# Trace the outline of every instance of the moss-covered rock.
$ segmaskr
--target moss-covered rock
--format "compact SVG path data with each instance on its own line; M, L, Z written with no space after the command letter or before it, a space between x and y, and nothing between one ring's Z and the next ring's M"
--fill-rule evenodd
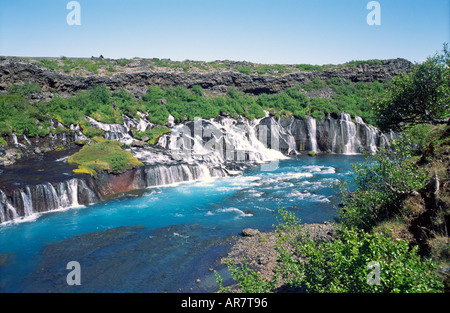
M138 160L129 152L122 149L122 143L117 141L101 139L97 137L97 143L85 146L78 152L68 158L68 162L69 164L78 166L78 169L74 170L75 173L87 173L95 177L97 173L100 173L106 171L113 174L119 174L124 172L129 169L135 168L143 165L143 163Z

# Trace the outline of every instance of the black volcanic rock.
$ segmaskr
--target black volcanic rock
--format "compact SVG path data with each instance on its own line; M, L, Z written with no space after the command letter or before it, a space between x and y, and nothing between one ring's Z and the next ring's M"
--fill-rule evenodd
M383 65L371 65L367 64L351 67L335 67L319 71L306 72L298 71L280 76L264 75L247 75L234 70L215 69L208 72L201 72L197 71L188 73L166 69L153 70L147 67L140 67L121 73L117 73L111 76L96 75L92 74L81 76L74 76L45 68L35 63L20 61L16 59L2 57L0 61L0 92L5 91L13 84L34 83L42 87L42 92L51 92L72 94L78 91L87 89L94 85L103 85L113 90L125 88L133 92L135 96L145 93L148 85L154 85L162 87L177 86L191 87L199 84L202 88L224 93L233 86L242 91L253 94L270 93L277 93L287 88L302 84L316 78L324 79L338 77L356 82L370 82L377 81L384 82L409 70L414 64L404 59L394 59L383 61Z

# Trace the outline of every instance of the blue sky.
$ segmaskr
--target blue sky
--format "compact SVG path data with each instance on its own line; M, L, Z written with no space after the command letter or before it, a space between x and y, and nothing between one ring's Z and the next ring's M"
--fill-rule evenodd
M450 0L379 0L381 7L381 26L369 26L365 20L370 11L366 7L369 0L158 0L78 0L81 7L81 26L69 26L65 20L70 11L65 8L70 0L0 0L0 55L29 56L51 56L86 57L103 55L110 58L155 57L176 60L243 60L261 63L307 64L336 64L352 60L397 58L402 57L412 61L419 62L441 50L444 42L450 42Z

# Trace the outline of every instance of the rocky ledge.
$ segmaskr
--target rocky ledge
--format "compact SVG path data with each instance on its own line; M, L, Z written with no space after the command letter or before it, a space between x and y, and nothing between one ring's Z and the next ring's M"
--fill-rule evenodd
M34 63L22 61L9 57L0 57L0 92L8 90L11 85L27 83L36 84L42 88L42 94L36 97L41 100L53 97L52 93L65 94L72 94L79 91L88 89L94 85L106 86L112 90L124 88L138 96L146 92L149 85L155 85L163 88L173 86L183 86L189 88L195 85L199 85L214 92L223 93L233 87L250 94L275 93L310 81L315 78L324 79L338 77L356 82L370 82L377 81L384 82L411 69L413 64L407 60L401 58L386 60L379 65L365 64L349 67L333 67L319 71L301 71L294 68L293 72L277 76L266 74L262 75L250 74L244 74L235 69L218 69L188 72L179 71L166 68L159 68L151 69L147 66L142 66L138 64L132 68L126 68L121 72L109 76L97 74L81 75L72 75L56 70L51 70Z

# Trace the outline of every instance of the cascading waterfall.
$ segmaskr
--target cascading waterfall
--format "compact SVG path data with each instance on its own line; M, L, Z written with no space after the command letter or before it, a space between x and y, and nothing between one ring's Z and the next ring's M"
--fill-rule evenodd
M20 193L22 198L24 210L24 216L29 216L33 215L33 207L31 197L31 192L29 186L26 187L26 192L20 190Z
M10 221L22 217L22 218L32 216L41 213L62 209L80 207L78 197L81 192L86 193L86 184L82 184L84 188L78 188L79 183L84 181L75 178L64 182L57 183L55 186L50 183L41 184L33 186L27 186L23 189L18 189L13 191L10 197L2 190L0 190L0 223ZM93 199L97 196L88 193L87 199Z
M365 141L365 145L370 153L375 153L378 149L376 142L378 135L379 130L373 126L372 125L368 125L364 122L362 118L356 115L355 120L357 127L362 127L365 134L360 140Z
M159 140L158 144L170 150L175 158L181 160L188 162L203 161L214 164L223 164L230 161L243 162L249 161L259 163L287 158L281 152L276 149L269 149L260 139L262 138L261 131L258 139L257 129L260 125L259 120L251 121L242 119L236 120L229 118L223 118L219 120L206 120L200 119L188 125L181 124L173 128L171 133L165 135Z
M342 135L344 146L343 144L343 149L342 153L345 154L350 154L357 153L360 151L356 151L357 146L356 145L356 127L355 123L352 122L351 117L348 113L342 112L341 115L340 123L341 137Z
M227 176L225 170L217 167L209 167L205 164L177 164L169 166L160 165L149 167L145 169L146 177L146 186L149 187L171 185L182 182L210 179L214 177L223 177Z
M250 121L243 118L235 119L224 117L208 120L200 119L171 127L171 132L160 137L156 147L138 148L134 147L129 150L147 165L137 172L135 179L140 179L138 186L144 188L176 184L183 182L233 175L232 171L224 168L228 165L250 162L263 163L287 158L286 155L297 154L304 150L351 154L360 153L362 149L374 153L380 147L387 146L390 139L394 138L395 134L386 135L357 116L352 120L349 114L342 112L339 119L333 119L330 115L320 122L309 116L303 119L288 117L277 118L268 115L263 118ZM7 192L0 189L0 223L49 211L80 206L101 201L101 198L84 179L74 178L63 182L39 184ZM88 117L91 125L104 130L106 139L118 140L128 144L134 140L130 134L130 128L137 128L140 132L153 126L143 113L139 119L128 118L123 120L125 125L101 123ZM78 139L87 139L77 125L70 128L76 133ZM13 136L13 143L20 145L17 136Z
M9 195L0 189L0 223L16 220L56 210L74 208L88 204L92 204L101 201L94 190L90 188L84 179L74 178L66 181L53 184L47 183L17 189L13 191ZM136 177L141 177L145 179L142 183L143 188L171 185L179 183L200 180L207 180L218 177L226 177L228 172L222 167L201 163L190 164L186 163L175 163L164 165L162 164L144 167L140 169L144 175L139 172Z
M92 127L95 127L103 130L105 139L111 140L115 140L120 141L126 144L130 144L134 140L132 136L129 134L129 130L123 125L119 124L113 124L101 123L90 117L86 116Z
M303 119L285 118L276 119L272 116L253 120L223 118L190 122L173 127L172 132L161 137L158 143L161 147L168 149L176 159L189 162L202 161L217 164L236 161L261 163L285 158L285 155L297 154L302 150L329 152L344 154L358 154L363 150L375 153L379 147L388 144L388 138L375 127L365 123L360 117L356 116L354 122L348 113L342 112L339 119L334 119L329 116L320 122L309 116Z
M317 120L309 116L307 116L306 119L308 127L308 133L310 140L310 146L311 146L310 150L316 153L320 151L318 150L317 137Z
M7 196L6 195L1 189L0 191L0 212L1 210L0 217L2 219L0 222L17 219L18 215L16 209L11 203Z

